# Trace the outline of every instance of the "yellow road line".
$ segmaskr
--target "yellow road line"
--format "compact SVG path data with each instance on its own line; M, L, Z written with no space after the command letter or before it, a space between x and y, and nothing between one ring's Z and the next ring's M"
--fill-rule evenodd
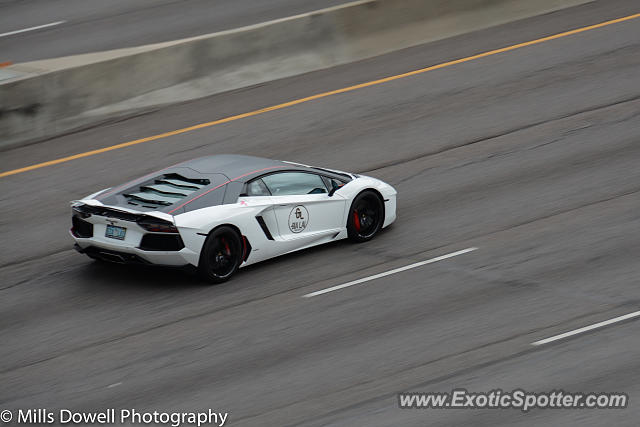
M334 95L353 91L363 88L380 84L416 75L470 61L538 44L622 22L640 18L640 13L584 27L529 41L493 50L467 57L442 63L424 68L363 83L306 97L248 112L163 133L122 143L65 157L60 158L0 173L0 178L70 161L118 149L168 137L249 117Z

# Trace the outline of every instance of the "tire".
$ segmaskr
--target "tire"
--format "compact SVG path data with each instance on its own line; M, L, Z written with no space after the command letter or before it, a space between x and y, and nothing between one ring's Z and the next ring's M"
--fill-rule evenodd
M227 226L221 226L212 231L207 238L204 244L201 254L198 267L198 272L201 277L208 282L214 284L225 282L237 271L241 263L242 259L243 248L241 238L234 228Z
M350 207L348 216L347 227L348 236L351 241L359 243L371 240L379 231L382 227L384 220L384 203L378 194L371 190L365 190L356 196Z

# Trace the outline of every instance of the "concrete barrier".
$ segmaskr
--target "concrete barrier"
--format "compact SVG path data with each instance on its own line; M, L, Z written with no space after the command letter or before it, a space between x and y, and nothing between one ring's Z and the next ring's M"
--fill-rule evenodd
M18 64L0 69L0 149L67 131L125 112L161 104L192 99L386 53L395 50L591 1L585 0L364 0L300 15L222 32L159 44Z

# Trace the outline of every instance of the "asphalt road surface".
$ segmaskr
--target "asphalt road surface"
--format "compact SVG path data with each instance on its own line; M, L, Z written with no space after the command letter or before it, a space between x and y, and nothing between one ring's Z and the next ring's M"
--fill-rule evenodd
M35 408L174 410L229 410L228 425L422 426L427 425L636 425L640 414L640 323L633 319L535 347L530 343L639 310L640 264L640 19L634 19L385 83L206 128L0 179L0 343L0 409ZM69 201L185 159L217 153L242 153L290 160L365 173L386 180L399 190L398 221L368 244L337 243L248 267L227 284L206 287L193 276L174 270L134 268L97 264L71 250ZM635 1L608 1L591 4L339 67L165 108L0 154L0 171L8 170L260 108L304 96L451 60L639 12ZM630 406L616 410L492 410L398 409L398 391L450 391L456 387L477 391L524 389L528 391L627 392ZM476 251L308 299L305 294L470 247Z
M0 63L10 61L14 63L127 47L172 40L225 30L307 12L348 2L345 0L107 0L0 0Z

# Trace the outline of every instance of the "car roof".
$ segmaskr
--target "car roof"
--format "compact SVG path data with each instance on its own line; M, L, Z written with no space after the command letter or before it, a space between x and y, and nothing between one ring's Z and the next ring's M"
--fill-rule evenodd
M283 169L292 170L310 170L311 168L300 165L281 161L245 155L222 154L202 157L183 162L178 166L189 168L201 174L224 174L229 180L245 182L262 173L271 170Z
M244 184L252 179L272 172L285 171L305 171L323 174L334 178L345 175L336 172L300 164L245 155L224 154L201 157L189 160L149 174L100 194L96 198L106 206L121 207L143 211L154 210L171 214L222 204L227 200L236 200ZM169 187L177 185L183 189L179 191L183 197L174 198ZM170 191L169 195L163 192Z

